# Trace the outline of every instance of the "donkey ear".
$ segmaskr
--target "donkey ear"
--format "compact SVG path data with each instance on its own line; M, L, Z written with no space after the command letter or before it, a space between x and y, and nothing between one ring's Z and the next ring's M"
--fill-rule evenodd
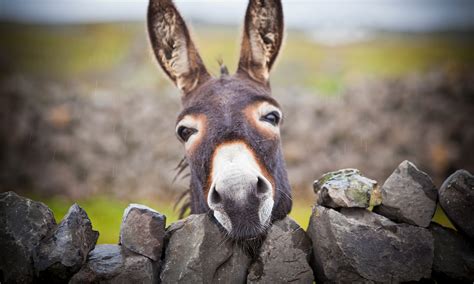
M278 54L282 43L283 33L283 14L282 5L280 0L250 0L248 6L245 18L244 29L238 72L247 74L253 79L268 86L269 72Z
M201 58L190 37L188 30L182 17L171 0L150 0L148 11L147 21L149 35L154 53L158 61L162 68L168 76L184 94L187 94L206 81L211 77L205 67Z

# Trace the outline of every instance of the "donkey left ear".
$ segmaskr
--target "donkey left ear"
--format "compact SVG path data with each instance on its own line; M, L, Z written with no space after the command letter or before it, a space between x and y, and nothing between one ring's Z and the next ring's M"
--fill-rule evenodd
M185 95L191 92L210 78L210 76L203 63L193 42L190 37L189 32L183 19L174 5L172 0L150 0L148 11L148 30L153 50L158 61L162 68L169 77Z
M244 29L238 72L247 74L253 79L267 86L269 85L269 73L281 47L283 35L283 12L282 5L280 0L250 0L248 6L245 18Z

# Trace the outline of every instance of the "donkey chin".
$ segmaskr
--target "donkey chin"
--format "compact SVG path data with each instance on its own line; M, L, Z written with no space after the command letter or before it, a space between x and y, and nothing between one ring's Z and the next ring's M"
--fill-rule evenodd
M213 160L213 168L220 169L213 173L213 180L209 190L207 201L208 205L213 212L213 216L226 230L233 239L249 239L257 237L265 233L267 228L270 226L274 202L273 197L273 186L269 181L262 173L256 161L252 152L247 150L241 143L238 143L218 148Z

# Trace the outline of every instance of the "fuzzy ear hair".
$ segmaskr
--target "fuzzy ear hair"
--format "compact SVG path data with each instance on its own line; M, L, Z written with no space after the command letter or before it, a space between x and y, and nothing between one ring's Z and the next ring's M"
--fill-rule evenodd
M149 35L154 54L163 70L168 76L184 94L188 94L210 78L210 76L204 65L202 60L190 37L189 32L183 19L171 0L150 0L148 10L147 22Z
M253 79L267 86L268 86L269 73L281 47L283 35L283 14L282 5L280 0L250 0L248 6L245 18L242 44L238 72L247 74Z

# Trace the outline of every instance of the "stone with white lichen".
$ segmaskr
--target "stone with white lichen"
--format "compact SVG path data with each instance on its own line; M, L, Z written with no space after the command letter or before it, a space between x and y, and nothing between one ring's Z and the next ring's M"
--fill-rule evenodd
M333 208L352 207L366 208L380 204L381 200L380 190L377 182L361 175L359 170L355 169L343 169L338 171L326 173L319 179L314 182L313 187L316 194L316 202L320 205Z

